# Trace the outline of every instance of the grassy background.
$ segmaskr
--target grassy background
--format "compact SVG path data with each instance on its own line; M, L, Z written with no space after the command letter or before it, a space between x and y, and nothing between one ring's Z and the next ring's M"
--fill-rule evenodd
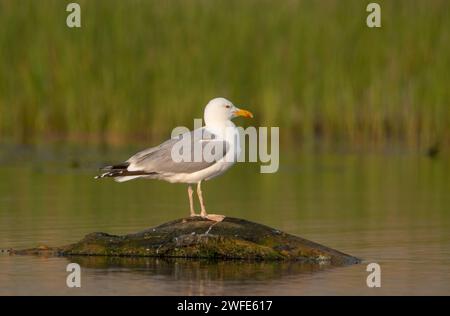
M450 139L450 2L445 0L419 1L410 0L378 1L382 7L382 29L370 29L365 26L367 1L351 0L340 1L192 0L123 1L115 0L77 1L82 7L82 29L70 29L65 26L67 1L55 0L0 0L0 140L27 142L57 139L91 142L121 143L133 136L138 142L167 137L174 125L193 126L192 117L201 117L203 108L207 101L216 96L223 96L253 111L257 117L251 124L279 127L283 141L309 143L319 140L357 144L382 144L395 140L419 148L438 142L449 145Z

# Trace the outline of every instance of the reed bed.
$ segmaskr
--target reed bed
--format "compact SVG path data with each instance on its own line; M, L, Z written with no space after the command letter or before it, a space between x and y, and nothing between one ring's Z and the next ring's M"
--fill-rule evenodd
M0 0L0 140L35 142L52 138L88 142L122 143L129 140L144 141L166 137L175 125L193 126L192 117L201 117L203 107L211 97L223 96L253 111L257 117L251 124L280 127L280 135L285 142L312 142L317 141L379 144L394 141L412 145L450 144L450 2L445 0L420 1L416 0L376 1L382 5L382 29L370 29L365 25L367 1L221 0L171 0L127 1L115 0L77 1L82 7L82 28L72 30L65 25L67 1Z

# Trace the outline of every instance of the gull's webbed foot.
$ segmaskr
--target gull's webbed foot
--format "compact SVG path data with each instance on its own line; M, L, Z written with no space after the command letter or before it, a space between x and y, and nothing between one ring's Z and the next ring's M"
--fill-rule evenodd
M224 220L226 216L217 214L206 214L204 217L202 214L202 217L212 221L219 222L223 221Z

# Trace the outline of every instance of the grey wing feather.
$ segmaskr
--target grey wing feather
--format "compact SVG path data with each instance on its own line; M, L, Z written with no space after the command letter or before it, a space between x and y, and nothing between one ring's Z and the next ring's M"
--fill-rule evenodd
M218 160L225 156L229 148L227 141L218 139L215 135L202 128L191 132L180 135L176 138L168 140L158 146L147 149L136 154L127 160L133 170L141 170L146 172L167 173L191 173L202 170L212 165ZM177 162L172 159L172 149L179 141L183 141L191 146L182 147L190 151L190 160ZM194 148L202 148L202 151L208 144L215 145L211 148L217 149L216 153L213 149L214 161L208 161L202 156L200 161L194 161ZM187 140L185 137L189 137Z

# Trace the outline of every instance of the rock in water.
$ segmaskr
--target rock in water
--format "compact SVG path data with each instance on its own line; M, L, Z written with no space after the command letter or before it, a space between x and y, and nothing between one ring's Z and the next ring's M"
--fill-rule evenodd
M108 256L140 256L202 258L263 260L296 260L304 262L325 263L340 265L359 263L360 259L296 236L288 234L266 226L241 219L226 217L222 222L215 222L199 217L190 217L176 220L133 234L118 236L102 233L91 233L77 243L57 248L41 247L24 250L10 250L11 254L41 254L65 256L87 255Z

